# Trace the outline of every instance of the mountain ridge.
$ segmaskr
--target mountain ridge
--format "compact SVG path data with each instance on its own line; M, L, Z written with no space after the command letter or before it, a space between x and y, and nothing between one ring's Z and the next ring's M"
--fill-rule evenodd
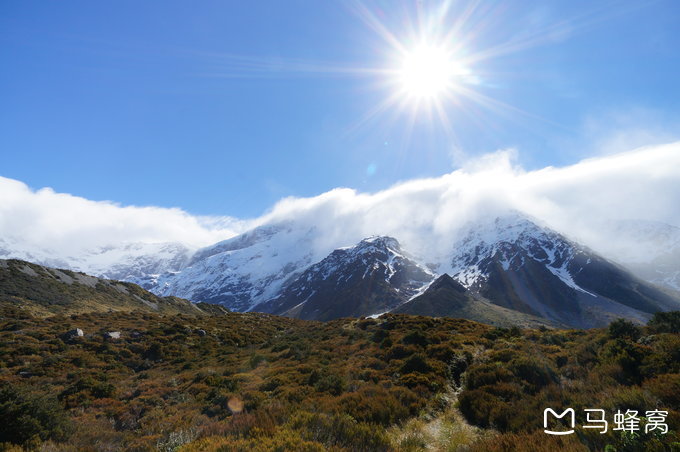
M420 294L390 312L396 314L424 315L428 316L441 317L463 318L501 327L517 326L528 327L559 327L564 325L548 319L544 319L496 305L486 300L475 297L461 284L449 275L445 273L431 283L424 292Z
M8 260L0 259L0 303L15 307L40 317L62 314L66 315L89 312L143 312L163 314L185 314L195 316L218 314L224 314L230 311L221 306L194 302L176 297L160 297L133 283L100 278L64 269L56 269L20 260Z
M512 211L500 215L481 218L452 233L451 245L440 247L438 258L419 257L405 250L395 237L374 236L332 248L333 239L325 236L319 228L289 221L260 226L240 235L194 251L172 244L158 244L151 246L126 245L128 251L104 250L110 256L130 255L131 267L114 266L106 274L124 275L124 279L139 283L159 296L172 296L218 304L236 311L262 311L309 319L326 320L346 316L374 316L397 309L410 300L424 294L435 279L447 273L465 288L484 312L495 309L482 303L488 303L529 316L543 318L561 325L584 327L600 326L617 317L624 317L643 324L654 312L678 308L680 296L662 291L632 275L629 271L520 212ZM421 301L408 307L420 306L432 315L448 313L451 307L441 306L441 312L432 312L434 304ZM166 257L144 258L144 249L160 250Z
M392 237L376 236L362 240L355 246L336 249L321 261L309 267L285 287L280 295L257 307L268 312L292 316L304 319L328 320L333 318L355 316L363 316L390 311L413 296L434 278L430 270L416 262L403 251L398 241Z

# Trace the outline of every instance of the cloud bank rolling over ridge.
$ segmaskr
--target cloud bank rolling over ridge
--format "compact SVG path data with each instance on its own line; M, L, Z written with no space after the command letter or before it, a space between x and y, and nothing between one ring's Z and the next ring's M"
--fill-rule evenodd
M68 194L56 193L50 187L33 191L25 184L16 180L0 177L0 237L10 241L25 242L39 248L51 249L58 253L71 254L87 249L109 246L121 243L138 242L150 243L179 241L193 247L202 246L235 234L243 228L243 222L229 217L201 217L193 216L177 208L123 206L107 201L93 201Z
M680 141L586 160L562 168L550 167L529 171L516 164L516 151L502 150L465 163L461 168L437 178L411 180L374 193L361 193L351 189L339 188L311 198L284 198L258 219L239 219L228 217L198 217L176 208L121 206L111 202L93 201L44 188L35 191L18 181L0 177L0 237L16 246L50 250L62 257L76 255L84 250L129 243L182 242L193 248L204 246L226 239L257 225L286 222L315 229L314 244L319 257L336 247L351 245L370 235L390 235L399 239L406 248L426 259L437 260L437 256L450 250L459 228L469 222L514 209L524 212L572 238L603 252L620 246L604 227L607 222L629 219L657 221L680 227Z

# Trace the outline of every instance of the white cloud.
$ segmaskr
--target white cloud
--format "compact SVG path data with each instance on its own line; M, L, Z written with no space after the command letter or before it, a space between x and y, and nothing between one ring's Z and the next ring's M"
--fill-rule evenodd
M56 193L50 187L33 191L25 184L16 180L0 177L0 237L10 242L19 242L33 249L49 249L62 256L74 255L85 249L91 249L126 242L181 242L193 247L204 246L242 231L246 226L246 222L226 217L196 217L176 208L123 206L110 202L96 202L68 194Z
M305 227L316 226L316 246L319 254L340 246L350 245L367 236L377 234L395 236L412 252L434 259L438 253L448 253L457 229L468 221L509 209L524 211L556 229L597 249L604 249L617 238L609 236L601 228L604 221L632 218L657 221L680 226L680 142L637 149L629 152L592 158L567 167L526 171L516 164L516 151L504 150L465 163L462 168L437 178L412 180L375 193L362 193L346 188L339 188L311 198L284 198L266 214L254 220L240 220L232 218L197 218L179 209L123 206L108 202L96 202L46 189L34 191L21 182L0 178L0 237L18 237L30 244L70 255L78 250L122 242L155 242L178 241L200 247L224 239L255 225L281 221L290 221Z
M597 249L605 249L607 241L617 239L600 232L604 222L631 218L665 222L676 226L680 224L680 142L665 145L637 149L629 152L589 159L574 165L561 168L548 167L537 171L525 171L515 163L516 151L510 150L500 151L466 163L463 168L438 178L409 181L373 194L360 193L349 189L337 189L313 198L288 198L279 202L261 221L293 220L305 224L315 224L323 233L318 242L323 250L331 246L348 245L368 235L375 234L393 235L414 251L433 258L439 251L448 252L459 227L481 216L489 216L508 209L524 211L560 231Z

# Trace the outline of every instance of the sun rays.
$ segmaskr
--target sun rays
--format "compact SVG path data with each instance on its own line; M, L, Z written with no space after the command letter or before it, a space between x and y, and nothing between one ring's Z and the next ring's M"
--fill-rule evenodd
M553 43L558 35L563 38L605 19L609 13L601 7L592 9L572 18L563 18L553 24L545 22L530 29L513 30L510 35L499 32L511 17L501 4L473 0L465 2L445 0L432 7L421 1L403 3L378 1L369 3L358 0L350 0L348 4L351 11L374 35L378 42L366 43L378 50L372 61L366 60L351 64L328 61L314 61L278 56L274 58L247 57L235 55L205 55L220 58L223 69L204 75L229 78L342 77L361 79L367 89L384 94L382 98L346 128L346 134L351 135L380 123L397 124L402 130L403 145L408 146L412 131L421 124L444 132L454 147L457 142L458 120L464 116L470 124L478 124L483 131L493 127L493 118L501 118L528 128L537 122L560 126L503 101L503 87L509 75L490 72L486 66L501 58L533 47Z

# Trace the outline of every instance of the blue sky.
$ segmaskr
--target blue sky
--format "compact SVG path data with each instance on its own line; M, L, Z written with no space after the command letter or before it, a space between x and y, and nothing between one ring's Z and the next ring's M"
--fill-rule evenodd
M312 196L341 185L371 192L404 180L446 174L466 159L504 148L517 148L520 164L528 169L567 165L591 156L680 138L680 7L676 1L631 2L554 1L457 2L440 23L440 30L458 24L465 57L487 54L488 49L506 49L469 65L476 82L469 88L504 107L483 105L468 97L454 94L451 101L441 101L448 119L444 125L424 108L393 106L367 120L361 119L395 92L381 70L396 65L394 49L367 22L367 11L407 48L413 44L408 25L435 13L442 2L365 1L361 5L347 1L182 1L60 2L4 1L0 6L0 175L22 181L34 188L45 187L95 200L111 200L122 204L178 207L199 215L258 216L284 196ZM463 12L477 6L466 20Z

